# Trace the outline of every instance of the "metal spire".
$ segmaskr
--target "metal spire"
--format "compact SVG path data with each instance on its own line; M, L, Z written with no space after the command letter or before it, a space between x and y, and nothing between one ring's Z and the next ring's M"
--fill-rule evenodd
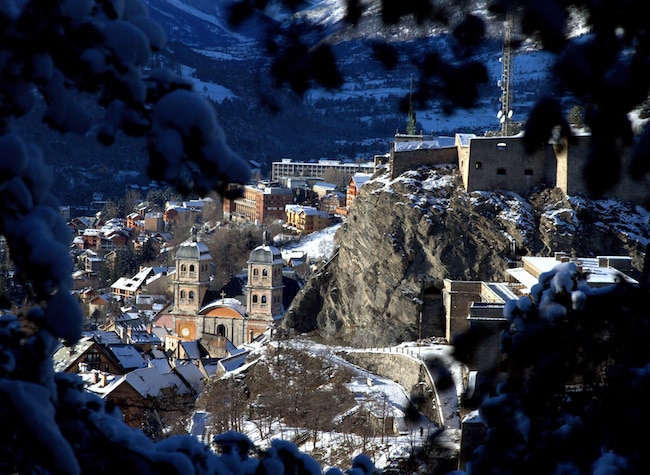
M411 76L410 85L409 108L407 123L406 134L409 135L416 135L416 117L413 105L412 96L412 78Z
M512 121L512 106L513 96L512 91L513 69L512 34L514 26L513 12L508 12L506 17L504 37L503 52L501 60L502 64L502 77L499 83L502 90L501 105L501 109L497 116L502 124L501 135L506 136L511 135L512 131L511 125Z

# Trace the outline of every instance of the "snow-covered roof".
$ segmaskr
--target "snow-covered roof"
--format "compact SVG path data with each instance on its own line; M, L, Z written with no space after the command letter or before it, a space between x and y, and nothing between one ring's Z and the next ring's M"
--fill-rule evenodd
M212 259L207 246L203 242L197 241L191 242L185 242L181 244L178 248L176 252L175 258L178 260L179 259L208 260Z
M145 330L132 330L129 337L132 343L143 344L147 343L148 344L157 345L163 343L159 336L154 333L150 333Z
M476 137L476 135L475 134L463 133L457 133L456 136L461 146L467 147L469 144L470 140Z
M516 299L518 298L518 295L514 293L511 287L506 283L498 282L500 283L486 283L489 289L497 296L502 299L504 303L509 300Z
M180 362L174 366L174 371L197 393L201 392L205 385L203 373L200 370L194 363L186 363Z
M203 358L201 361L204 370L206 374L210 377L216 375L219 368L219 359L215 358Z
M226 373L234 370L240 367L246 363L248 352L244 352L228 357L219 360L218 366Z
M121 380L125 380L140 394L144 397L160 397L162 389L169 388L175 388L179 394L184 394L190 391L179 376L172 372L162 374L156 367L145 367L128 373L115 383L119 384Z
M108 345L109 349L124 369L128 371L134 369L147 367L147 363L143 357L133 345Z
M366 173L355 173L352 177L352 179L357 189L361 188L372 176L372 174Z
M507 273L524 286L521 290L522 293L526 294L530 293L531 287L538 283L538 279L531 274L523 268L510 268L506 269Z
M200 359L201 355L200 349L197 341L181 341L180 344L189 358L195 360Z
M149 367L153 367L157 368L160 372L162 374L166 373L171 372L172 368L167 358L165 357L158 357L149 359L148 364Z
M214 308L227 307L231 308L235 310L244 317L246 317L246 310L245 306L239 300L235 298L220 298L207 304L200 309L199 313L202 314Z
M120 344L122 342L119 336L115 331L110 331L94 330L92 331L84 332L84 335L94 338L98 343L106 345Z
M61 346L55 353L53 356L54 371L61 372L67 370L74 362L94 344L93 338L85 337L80 340L73 346L68 347L66 346Z
M266 245L262 245L264 246L259 246L251 252L248 263L275 264L283 264L282 255L278 248L272 246Z
M139 288L139 284L131 279L125 277L121 277L111 285L111 289L122 290L134 291Z
M326 182L318 182L313 185L313 189L320 188L328 190L335 190L337 186L338 185Z
M413 141L395 142L394 147L395 152L405 152L417 150L427 150L444 148L455 147L455 139L452 137L440 137L434 140Z
M639 283L634 279L621 271L609 265L609 263L618 260L625 262L625 256L599 256L594 258L586 258L582 257L569 259L573 262L585 273L587 284L593 287L597 287L615 284L623 281L629 283L634 284ZM507 269L508 273L525 286L523 293L528 293L533 285L537 284L539 280L539 276L544 273L552 270L561 262L555 257L523 256L524 268Z

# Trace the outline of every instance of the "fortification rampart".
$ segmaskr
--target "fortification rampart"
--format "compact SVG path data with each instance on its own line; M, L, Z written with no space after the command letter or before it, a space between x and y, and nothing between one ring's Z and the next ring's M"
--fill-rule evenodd
M417 409L434 422L441 424L442 417L439 407L439 401L436 400L434 384L423 364L414 358L397 353L369 352L358 352L350 351L344 357L352 363L372 373L392 380L403 386L410 396L411 401Z
M480 190L505 190L525 194L537 186L544 185L560 188L567 195L587 194L588 190L584 181L583 174L591 145L591 135L577 135L567 142L551 143L531 153L525 152L522 135L511 136L477 137L471 134L457 134L452 144L448 138L436 140L423 140L419 143L413 139L406 141L401 138L392 144L389 161L392 179L409 170L437 164L451 164L459 166L465 190L469 192ZM633 180L627 172L630 150L618 150L611 153L612 173L622 171L618 184L612 189L605 193L606 197L643 204L650 200L650 176L640 180Z
M394 178L409 170L415 169L421 166L426 166L438 164L455 164L458 160L456 147L445 147L443 148L427 148L407 150L396 153L392 151L390 157L390 161L391 177Z

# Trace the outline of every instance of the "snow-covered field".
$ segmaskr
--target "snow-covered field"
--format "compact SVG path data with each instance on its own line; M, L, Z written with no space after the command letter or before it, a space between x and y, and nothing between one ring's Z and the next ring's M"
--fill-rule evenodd
M334 236L340 227L340 222L323 230L308 235L296 241L291 242L282 246L282 252L300 251L305 252L310 259L328 259L333 254L334 246Z

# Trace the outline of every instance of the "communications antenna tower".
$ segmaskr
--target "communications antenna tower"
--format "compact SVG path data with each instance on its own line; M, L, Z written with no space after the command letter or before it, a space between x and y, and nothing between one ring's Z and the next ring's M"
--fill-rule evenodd
M501 135L506 136L512 134L512 105L513 97L512 90L513 68L512 38L514 26L513 12L508 12L506 18L504 29L504 40L501 60L502 64L502 76L499 85L502 91L501 102L501 109L497 115L501 125Z

